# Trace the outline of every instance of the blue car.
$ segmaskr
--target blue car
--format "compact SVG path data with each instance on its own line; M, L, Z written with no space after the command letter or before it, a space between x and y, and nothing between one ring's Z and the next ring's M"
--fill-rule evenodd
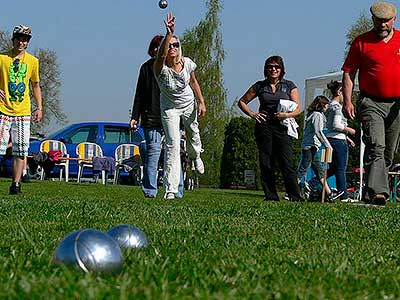
M144 136L143 129L138 126L138 130L134 131L130 130L128 123L106 122L84 122L69 125L45 137L44 139L31 142L29 150L29 154L40 152L40 145L43 140L52 139L62 141L66 146L70 157L77 157L76 152L76 146L82 142L91 142L96 143L101 146L104 156L114 157L114 153L117 146L123 143L131 143L139 146L144 140ZM69 175L76 178L78 171L77 161L70 160ZM5 165L7 172L11 173L11 159L7 159ZM30 173L31 177L34 177L34 174Z

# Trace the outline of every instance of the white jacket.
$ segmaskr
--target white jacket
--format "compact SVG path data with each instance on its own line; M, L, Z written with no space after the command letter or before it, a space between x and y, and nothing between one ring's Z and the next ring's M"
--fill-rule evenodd
M281 123L288 128L288 132L287 130L288 135L297 139L298 139L298 133L297 129L299 126L295 120L294 118L287 118L281 121ZM293 101L280 99L278 106L278 112L292 112L296 109L298 105Z

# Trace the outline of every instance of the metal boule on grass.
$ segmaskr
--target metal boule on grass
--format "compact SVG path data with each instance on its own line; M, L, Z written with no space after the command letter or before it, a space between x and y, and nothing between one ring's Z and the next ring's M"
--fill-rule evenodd
M160 0L158 3L159 7L162 9L163 9L167 8L168 4L167 0Z
M140 229L133 225L127 224L123 224L112 227L107 233L119 244L120 248L126 248L137 249L146 248L148 245L147 237Z
M117 242L104 232L92 229L84 229L75 231L67 235L60 243L56 249L53 261L55 264L75 267L88 273L91 272L101 273L118 274L122 271L123 260L121 250Z

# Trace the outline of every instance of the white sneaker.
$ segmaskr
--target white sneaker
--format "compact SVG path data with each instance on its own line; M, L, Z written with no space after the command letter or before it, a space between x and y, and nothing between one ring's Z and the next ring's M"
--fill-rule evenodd
M341 202L346 203L356 203L360 201L358 199L348 198L346 199L341 199Z
M197 158L194 162L195 169L196 169L199 174L204 174L205 170L204 164L201 158Z
M171 192L167 192L166 194L165 192L164 199L169 200L174 200L175 198L175 197L174 193Z

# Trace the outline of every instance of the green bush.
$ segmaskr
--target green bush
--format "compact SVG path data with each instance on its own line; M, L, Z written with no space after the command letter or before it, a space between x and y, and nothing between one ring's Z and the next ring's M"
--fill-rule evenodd
M256 186L260 186L259 179L259 173L258 152L254 134L255 120L243 117L236 117L231 119L225 130L225 137L221 163L220 180L222 188L228 188L232 186L244 186L244 170L254 170L256 178Z

